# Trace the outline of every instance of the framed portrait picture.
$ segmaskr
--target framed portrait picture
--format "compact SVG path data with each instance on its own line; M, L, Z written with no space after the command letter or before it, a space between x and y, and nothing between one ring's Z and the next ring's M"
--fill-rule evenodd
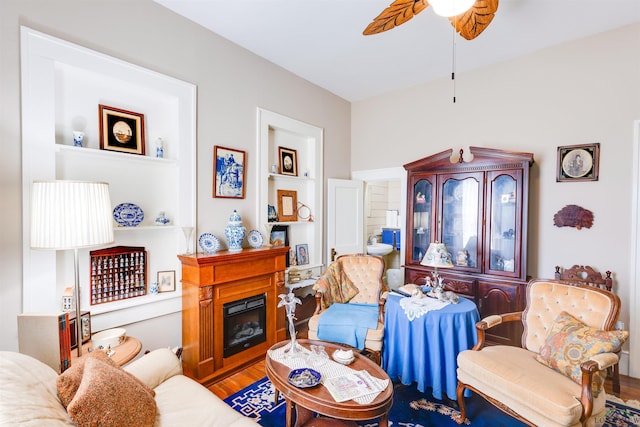
M278 206L278 211L279 213L278 220L282 222L297 221L297 192L290 190L277 190Z
M298 176L297 167L297 154L296 150L283 147L278 147L279 153L280 173L283 175Z
M243 199L245 196L245 187L246 153L245 151L219 146L214 146L214 171L213 196L217 198L234 198Z
M145 155L145 144L144 115L139 113L124 110L99 104L100 149L141 155Z
M158 292L172 292L176 290L176 279L175 270L169 271L159 271L157 274Z
M595 144L563 146L557 148L557 182L578 181L597 181L599 172L599 159L600 143L593 143Z
M297 245L296 246L296 255L297 265L302 265L309 264L308 244L299 244Z

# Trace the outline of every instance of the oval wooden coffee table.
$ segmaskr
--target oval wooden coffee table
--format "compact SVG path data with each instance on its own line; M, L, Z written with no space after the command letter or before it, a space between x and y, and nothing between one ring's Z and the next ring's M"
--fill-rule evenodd
M284 395L286 403L286 427L299 427L307 425L320 426L337 426L341 425L348 426L355 425L355 420L366 420L379 418L379 427L388 427L388 413L392 405L393 389L391 382L370 404L360 404L352 400L341 402L336 402L330 393L322 384L311 388L298 388L289 383L288 378L291 369L284 365L271 359L267 353L265 364L266 374L277 390ZM381 379L390 379L383 369L369 359L355 352L355 361L348 366L356 371L365 370L374 377ZM325 346L327 354L331 355L335 350L343 347L331 343L308 340L297 340L298 344L308 349L311 344ZM271 350L290 344L290 341L284 341L274 345ZM318 417L313 417L314 412L330 418ZM294 409L295 411L295 425L294 422Z

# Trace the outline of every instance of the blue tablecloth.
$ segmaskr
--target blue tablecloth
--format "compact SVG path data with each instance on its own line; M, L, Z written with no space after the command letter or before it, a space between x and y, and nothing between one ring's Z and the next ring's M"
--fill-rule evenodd
M409 385L416 381L418 390L423 392L430 387L434 397L441 400L443 392L452 400L456 400L457 376L457 356L459 352L470 348L478 341L475 325L480 319L476 305L471 301L461 297L458 304L451 304L439 310L431 311L410 322L398 301L404 297L391 293L387 299L385 311L385 329L382 367L392 379L398 378L403 384Z

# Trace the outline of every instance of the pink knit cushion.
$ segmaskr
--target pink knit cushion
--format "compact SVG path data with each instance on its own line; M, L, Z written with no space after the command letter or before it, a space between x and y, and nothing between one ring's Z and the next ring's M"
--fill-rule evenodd
M73 421L81 426L119 427L123 426L152 427L155 423L157 408L154 398L155 393L141 382L120 368L94 358L90 358L85 361L84 371L80 385L73 399L67 407L68 412Z
M56 384L59 398L66 409L67 407L75 395L81 383L84 370L85 361L91 358L101 360L113 366L117 366L107 354L101 350L96 350L89 353L84 357L73 363L72 366L57 377Z

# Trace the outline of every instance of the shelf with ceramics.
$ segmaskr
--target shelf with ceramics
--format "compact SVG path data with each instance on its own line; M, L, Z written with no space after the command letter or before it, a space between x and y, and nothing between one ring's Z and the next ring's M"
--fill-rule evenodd
M294 181L312 181L315 179L309 176L309 172L305 172L306 175L296 176L285 175L277 173L269 173L268 177L273 180Z
M265 242L270 242L272 227L286 228L286 237L289 247L296 252L300 246L308 250L308 264L297 266L292 265L290 269L296 268L303 271L313 267L318 271L322 268L325 255L322 239L323 207L323 129L264 109L258 109L258 124L259 128L257 146L259 183L258 189L257 218L262 230L266 231ZM285 204L284 194L293 199L292 204L287 204L288 220L277 220ZM286 153L290 153L294 163L285 174L280 172L286 167Z
M195 126L196 86L22 26L21 31L21 48L25 63L21 71L23 84L22 109L23 182L58 180L99 181L108 182L112 208L124 203L132 203L144 210L145 217L134 226L118 226L114 218L115 246L143 247L153 255L149 257L149 283L158 271L178 270L180 265L175 255L184 247L184 239L176 230L181 226L195 223L196 173L196 130ZM30 250L28 231L24 236L23 311L45 312L57 310L65 288L73 279L66 266L68 253ZM92 312L92 324L98 330L144 321L155 322L160 316L181 312L181 280L177 276L175 292L141 296L129 301L116 301L98 305L91 304L88 292L81 292L81 308ZM149 119L144 127L146 137L140 139L144 144L146 155L100 149L98 108L107 94L111 105L140 112ZM79 254L80 271L88 271L89 250L82 249ZM154 221L163 210L171 222L160 225ZM28 202L23 208L23 223L28 224L31 211ZM84 274L79 277L81 289L89 289L89 276ZM30 200L31 187L25 185L22 200Z
M63 155L78 156L88 156L99 157L103 159L110 159L114 161L141 162L151 162L160 165L164 164L168 166L177 164L176 159L166 158L160 158L148 155L137 155L104 150L87 147L80 147L69 145L59 144L55 144L55 148L57 152Z
M129 227L121 226L116 225L113 227L114 231L119 231L128 232L140 230L174 230L178 228L178 226L173 224L167 225L141 225L133 227Z

